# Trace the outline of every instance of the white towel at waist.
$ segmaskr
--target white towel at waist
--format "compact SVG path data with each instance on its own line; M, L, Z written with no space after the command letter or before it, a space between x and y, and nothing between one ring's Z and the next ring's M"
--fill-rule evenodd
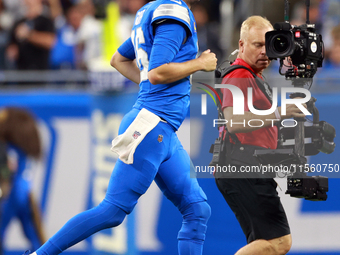
M143 107L138 114L135 119L130 125L124 133L116 137L112 142L111 151L115 152L119 155L119 159L123 161L124 163L129 164L133 164L133 159L134 153L137 147L147 134L158 124L161 119L160 117L149 111L144 108Z

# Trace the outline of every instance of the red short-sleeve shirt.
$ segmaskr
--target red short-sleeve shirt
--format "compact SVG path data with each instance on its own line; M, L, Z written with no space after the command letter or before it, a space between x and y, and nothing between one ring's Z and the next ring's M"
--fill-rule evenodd
M235 70L224 77L222 81L223 84L229 84L234 85L241 89L245 98L244 103L244 111L249 111L247 93L248 87L252 87L253 95L253 106L257 109L265 110L271 108L271 104L263 92L258 87L256 81L251 73L245 69L241 68ZM245 133L236 133L236 135L242 144L246 144L264 147L265 148L276 149L277 143L278 130L276 126L272 127L272 125L264 127L251 132ZM223 96L222 109L228 107L233 107L233 99L232 94L229 89L223 88L221 89ZM238 57L232 65L242 65L252 70L254 70L243 60ZM250 125L259 125L259 122L255 122ZM247 121L245 125L248 125ZM262 78L261 76L258 77Z

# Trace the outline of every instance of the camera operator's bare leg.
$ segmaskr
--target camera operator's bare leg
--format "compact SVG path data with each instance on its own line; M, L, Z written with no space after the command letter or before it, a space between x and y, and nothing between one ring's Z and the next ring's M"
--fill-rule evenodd
M235 255L282 255L286 254L290 250L292 242L291 236L290 234L285 236L269 240L259 239L261 240L256 240L250 243L239 250Z

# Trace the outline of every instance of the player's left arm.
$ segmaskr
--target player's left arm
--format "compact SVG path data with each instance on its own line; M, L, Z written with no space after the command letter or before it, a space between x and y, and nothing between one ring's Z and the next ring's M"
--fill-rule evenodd
M148 76L150 82L155 85L158 84L163 84L175 82L184 78L198 71L212 71L216 69L217 62L216 55L208 49L201 54L198 58L188 61L180 63L171 62L171 63L164 64L156 68L149 71Z
M217 62L216 55L208 50L204 51L199 58L179 63L173 61L173 60L186 40L189 35L183 25L171 20L167 20L156 27L153 47L150 58L148 77L149 81L153 84L163 84L175 82L184 78L198 71L211 71L215 70Z
M111 59L110 63L112 67L113 67L118 71L124 76L137 84L141 83L140 82L140 71L136 64L135 59L135 57L133 45L130 38L128 40L123 43L120 47L114 54Z

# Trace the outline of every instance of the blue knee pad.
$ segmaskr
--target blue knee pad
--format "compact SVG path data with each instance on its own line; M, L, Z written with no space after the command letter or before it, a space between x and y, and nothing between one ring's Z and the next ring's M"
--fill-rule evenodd
M210 217L211 213L211 209L207 202L203 200L203 202L194 203L184 208L181 212L183 216L183 221L181 230L179 231L178 238L180 240L191 240L201 242L205 240L205 235L207 228L207 222Z

